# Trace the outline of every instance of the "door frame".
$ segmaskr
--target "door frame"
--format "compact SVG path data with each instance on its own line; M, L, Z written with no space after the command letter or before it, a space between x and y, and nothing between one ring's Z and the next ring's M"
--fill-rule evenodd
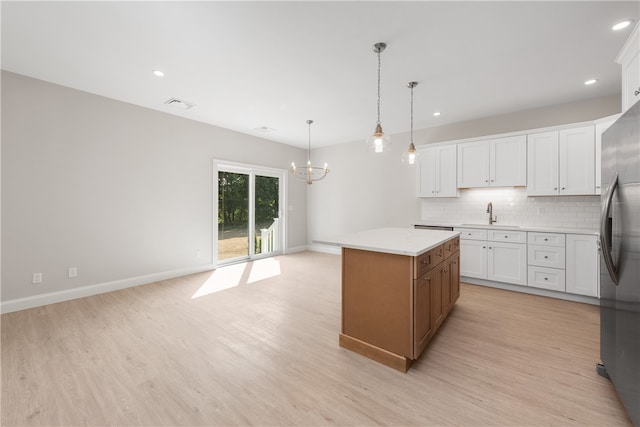
M286 215L288 179L288 175L286 170L250 164L228 161L213 158L213 168L212 181L213 185L212 216L212 262L213 266L225 265L268 257L286 253L287 220ZM245 257L240 257L229 260L218 261L218 229L217 225L218 211L218 175L219 171L244 174L249 175L249 207L249 254ZM277 251L255 255L255 245L253 235L255 224L255 175L280 178L279 191L279 218L278 237L280 241L280 247Z

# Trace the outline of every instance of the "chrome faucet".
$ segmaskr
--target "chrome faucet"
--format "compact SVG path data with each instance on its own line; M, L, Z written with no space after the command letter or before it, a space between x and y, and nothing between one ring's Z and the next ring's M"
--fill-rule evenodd
M491 225L496 222L497 222L497 216L494 217L493 214L493 207L491 202L489 202L487 208L486 213L490 214L489 215L489 225Z

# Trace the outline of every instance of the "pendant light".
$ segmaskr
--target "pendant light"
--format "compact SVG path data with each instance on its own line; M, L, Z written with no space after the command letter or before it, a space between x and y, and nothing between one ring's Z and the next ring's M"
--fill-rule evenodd
M386 43L379 42L373 45L373 51L377 53L378 59L377 93L377 123L373 135L369 136L366 141L367 149L376 153L380 153L389 150L391 144L390 137L384 134L380 120L380 77L381 63L380 54L386 49Z
M410 144L408 150L404 152L402 157L402 161L410 165L414 165L418 160L419 154L416 149L413 140L413 122L414 110L413 106L414 96L413 92L414 88L418 85L418 82L408 82L406 87L410 88L411 93L410 112Z
M324 167L312 166L310 158L311 148L311 125L314 120L306 120L309 129L308 132L308 158L306 167L302 168L297 168L294 162L291 163L290 172L297 178L305 181L309 186L314 181L323 180L329 171L327 163L325 163Z

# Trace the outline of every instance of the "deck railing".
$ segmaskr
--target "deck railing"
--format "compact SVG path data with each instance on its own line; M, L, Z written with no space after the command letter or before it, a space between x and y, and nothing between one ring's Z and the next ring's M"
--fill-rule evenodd
M265 253L277 251L279 247L278 231L279 229L279 218L274 218L272 223L269 228L261 229L261 253Z

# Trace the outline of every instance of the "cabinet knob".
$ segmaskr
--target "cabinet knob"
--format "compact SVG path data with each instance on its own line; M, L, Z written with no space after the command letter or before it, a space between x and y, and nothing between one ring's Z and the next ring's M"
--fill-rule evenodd
M490 182L487 180L485 180L485 182Z
M548 241L548 238L544 238L544 241Z
M565 187L562 187L562 190L565 190Z
M485 246L482 247L483 249L487 247Z
M492 249L492 247L489 247L489 249Z
M554 187L554 190L558 190L558 188L556 187Z
M508 238L508 235L503 236L506 238Z
M546 281L549 279L546 277L544 277L544 280Z
M634 95L636 96L640 95L640 87L638 90L634 91Z
M491 181L492 182L494 182L493 178Z
M424 280L429 281L431 281L431 278L429 277L425 277Z
M548 256L544 256L545 259L548 259Z

